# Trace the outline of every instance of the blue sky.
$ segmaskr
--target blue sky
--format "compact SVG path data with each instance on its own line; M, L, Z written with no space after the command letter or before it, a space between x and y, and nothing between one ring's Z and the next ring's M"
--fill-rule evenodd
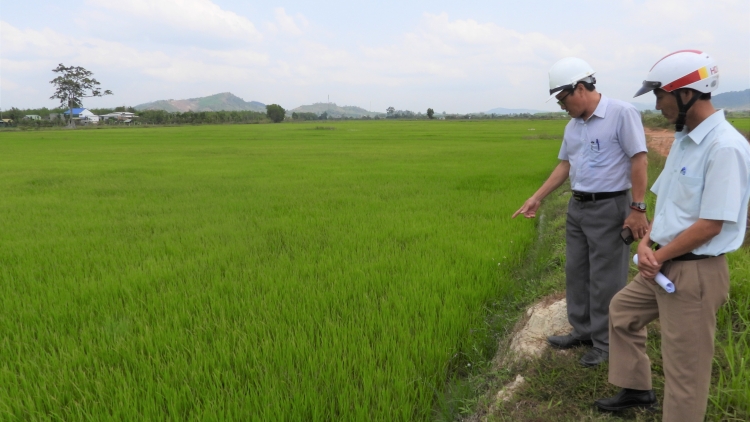
M570 55L584 58L597 70L598 90L612 97L630 100L653 63L671 51L687 48L705 50L716 58L721 72L719 92L750 89L750 2L746 0L715 0L711 2L688 0L630 0L558 2L532 0L513 2L397 1L247 2L224 0L82 0L76 3L27 0L23 4L4 2L0 7L0 108L53 107L51 71L59 63L86 67L115 96L86 100L85 107L133 105L155 100L191 98L229 91L249 101L280 104L287 108L329 100L341 105L357 105L380 112L390 105L398 109L474 112L498 107L555 110L555 104L547 104L547 71L556 60ZM644 97L639 102L650 102L653 97Z

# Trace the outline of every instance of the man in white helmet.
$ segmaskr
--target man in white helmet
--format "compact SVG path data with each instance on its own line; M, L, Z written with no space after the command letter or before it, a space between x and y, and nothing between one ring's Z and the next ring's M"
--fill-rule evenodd
M649 231L638 246L638 276L613 298L610 307L610 351L609 382L623 388L616 396L595 401L595 405L604 410L616 411L631 407L654 407L657 401L652 389L649 357L646 353L646 325L658 317L661 323L663 367L665 378L663 421L704 421L710 383L717 310L728 297L729 277L725 254L740 248L746 228L748 201L750 197L750 148L747 141L725 119L723 111L714 109L709 97L718 85L719 71L713 59L706 53L695 50L680 50L664 57L654 65L636 96L653 91L656 97L656 109L678 129L664 168L651 190L657 195L654 220ZM658 271L674 282L675 292L669 294L653 282Z
M566 127L559 155L560 162L546 181L512 216L522 214L527 218L533 218L543 199L570 178L573 194L568 206L566 228L566 296L568 319L573 329L571 333L561 336L550 336L547 340L553 347L564 349L585 345L593 346L580 360L581 365L588 367L596 366L608 359L609 344L608 313L610 299L626 284L629 265L629 243L644 236L648 227L644 198L647 181L647 165L645 137L640 114L631 104L603 96L595 90L594 71L589 64L579 58L569 57L556 62L549 71L550 99L556 98L559 104L572 118ZM626 244L620 234L627 226L632 232L632 236Z

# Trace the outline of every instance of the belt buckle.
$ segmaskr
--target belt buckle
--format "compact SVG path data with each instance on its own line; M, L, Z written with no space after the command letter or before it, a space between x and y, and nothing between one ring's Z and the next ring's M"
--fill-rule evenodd
M584 195L580 193L574 192L573 193L573 198L577 201L583 201L583 199Z

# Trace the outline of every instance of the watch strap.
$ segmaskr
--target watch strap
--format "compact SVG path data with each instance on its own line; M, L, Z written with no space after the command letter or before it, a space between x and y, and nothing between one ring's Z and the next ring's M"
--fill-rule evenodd
M640 202L631 202L630 207L631 209L636 210L642 212L646 212L647 207L646 203Z

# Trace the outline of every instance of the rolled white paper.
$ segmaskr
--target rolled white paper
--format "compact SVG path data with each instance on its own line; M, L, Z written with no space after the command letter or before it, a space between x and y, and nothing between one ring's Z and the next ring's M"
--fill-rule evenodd
M674 285L665 275L660 272L658 272L654 280L668 293L674 293L675 289ZM637 266L638 262L638 256L636 253L633 257L633 261Z

